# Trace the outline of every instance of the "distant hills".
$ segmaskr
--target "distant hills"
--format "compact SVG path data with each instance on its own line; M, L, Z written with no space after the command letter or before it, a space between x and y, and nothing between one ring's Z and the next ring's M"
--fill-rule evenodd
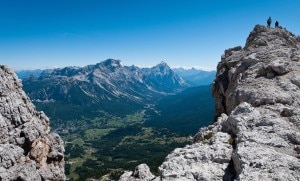
M15 71L15 72L20 80L21 78L22 80L31 76L35 76L36 77L40 75L43 71L44 70L38 69L34 70L25 70Z
M193 68L189 69L180 68L177 68L173 69L173 71L189 83L194 86L205 85L212 84L213 81L215 77L216 73L216 71L206 71L198 69Z

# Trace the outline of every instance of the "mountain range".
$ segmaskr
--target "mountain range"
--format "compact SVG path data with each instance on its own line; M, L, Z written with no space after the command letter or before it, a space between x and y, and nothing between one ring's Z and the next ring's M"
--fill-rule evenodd
M36 107L40 109L42 104L51 106L53 116L59 111L67 115L75 113L82 122L86 121L86 129L79 127L63 135L64 143L56 133L50 133L49 118L42 112L38 112L22 89L22 83L9 68L0 65L0 112L1 134L0 155L1 159L0 180L65 180L65 172L69 180L84 180L88 178L104 180L118 179L122 181L167 180L299 180L300 130L300 92L300 37L280 27L274 28L256 25L249 35L244 47L239 46L225 50L217 69L216 78L212 86L212 93L215 99L216 120L207 127L202 127L194 137L194 143L180 148L187 143L186 137L181 137L164 128L172 123L176 128L189 123L178 115L179 111L187 111L198 107L191 106L196 99L199 92L206 92L210 86L192 88L163 62L153 68L130 71L132 67L121 66L120 61L111 59L97 64L81 68L71 67L43 71L38 77L31 76L23 80L27 93L35 98ZM121 118L103 113L92 119L84 119L87 114L81 107L96 110L98 103L111 102L110 106L116 112L120 111L116 105L130 106L139 105L146 109ZM148 109L165 119L156 119L157 125L163 128L145 127ZM134 82L143 87L143 93L135 93L136 88ZM124 169L132 170L132 165L139 165L132 171L123 172ZM200 110L207 109L208 104L203 104ZM198 103L209 103L206 98ZM174 150L168 155L163 157L169 150ZM81 112L71 108L78 108Z
M30 77L23 80L24 85L29 84L27 83L33 84L38 82L43 84L43 86L34 88L41 88L36 91L31 90L27 92L33 100L46 101L51 101L49 100L57 101L61 100L69 102L68 95L75 89L95 101L105 100L124 99L139 102L150 100L158 96L174 93L191 86L183 80L183 79L173 72L167 64L163 62L151 68L139 68L135 66L122 66L121 61L119 60L108 59L95 65L91 65L80 68L78 67L67 67L60 69L53 69L45 70L37 77ZM51 86L54 84L57 89L47 89L47 87ZM70 85L74 85L76 87L70 87Z
M194 86L205 85L212 84L216 74L216 72L215 70L209 71L202 70L194 68L189 69L179 68L174 68L173 71L185 80L190 84Z
M193 67L191 68L172 68L173 71L179 76L191 85L194 86L203 85L207 85L212 83L214 79L216 72L215 70L210 70L210 71L199 69ZM53 70L51 69L45 70L39 69L35 69L37 70L23 70L15 71L19 78L23 80L29 78L30 76L33 77L38 77L45 71L47 72ZM75 67L67 67L70 68L77 68ZM81 67L76 67L79 68Z
M82 117L94 117L99 115L99 110L118 116L123 116L136 111L153 104L162 98L168 95L173 95L192 86L179 76L164 62L150 68L141 68L134 66L123 66L120 60L108 59L94 65L90 65L83 67L68 67L56 69L50 69L42 71L38 76L30 76L23 79L24 90L35 104L39 110L44 110L56 125L57 120L77 120Z
M40 69L37 69L33 70L23 70L15 71L16 75L17 73L18 78L22 80L31 76L35 76L36 77L40 75L40 74L44 71Z
M168 95L173 95L193 86L203 84L209 84L212 82L211 77L214 73L193 69L188 70L182 69L172 69L164 62L150 68L140 68L136 66L123 66L120 60L108 59L94 65L90 65L83 67L70 67L42 70L17 72L23 79L23 83L24 89L33 102L36 104L39 110L44 110L56 125L56 120L75 120L82 116L91 117L98 115L99 110L107 112L112 115L123 116L127 114L143 108L146 105L152 105L162 98ZM25 73L30 73L26 77Z
M22 80L23 88L38 110L45 112L51 120L52 128L61 135L66 144L66 173L68 178L78 180L84 180L88 178L99 178L109 174L111 178L120 170L133 169L136 163L144 162L154 168L160 165L167 153L177 147L183 146L189 142L189 135L195 134L199 127L208 125L214 117L213 101L211 93L211 85L195 87L192 83L182 78L176 73L164 62L150 68L141 68L134 66L123 66L120 60L109 59L99 63L82 67L69 67L45 70L35 75L28 76ZM151 155L146 154L151 150Z

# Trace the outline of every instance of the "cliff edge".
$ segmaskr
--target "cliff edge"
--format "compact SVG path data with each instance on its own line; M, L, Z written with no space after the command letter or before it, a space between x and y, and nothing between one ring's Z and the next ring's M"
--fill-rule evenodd
M248 37L244 47L237 47L226 50L218 65L216 78L213 87L213 94L215 99L217 119L212 125L201 129L194 138L194 144L181 148L176 149L166 157L165 161L159 168L160 176L154 178L145 165L136 168L135 172L126 172L119 180L206 180L279 180L300 180L300 38L283 28L268 28L257 24Z
M22 89L22 85L20 81L10 69L4 66L0 66L0 180L32 180L36 181L41 180L65 180L64 169L64 149L63 142L59 136L54 133L50 133L49 120L47 116L42 112L37 112L34 106L26 95Z

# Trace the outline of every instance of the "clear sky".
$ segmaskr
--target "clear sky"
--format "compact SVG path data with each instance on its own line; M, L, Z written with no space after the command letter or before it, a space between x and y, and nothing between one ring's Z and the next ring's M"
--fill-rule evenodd
M267 17L272 16L273 24L277 19L281 25L296 34L300 35L300 0L295 0L0 0L0 64L4 64L18 70L23 69L51 68L75 65L80 66L97 63L108 58L120 59L124 65L130 65L151 66L163 61L167 62L171 67L184 66L195 66L215 69L225 49L240 45L244 46L247 36L256 24L266 24Z

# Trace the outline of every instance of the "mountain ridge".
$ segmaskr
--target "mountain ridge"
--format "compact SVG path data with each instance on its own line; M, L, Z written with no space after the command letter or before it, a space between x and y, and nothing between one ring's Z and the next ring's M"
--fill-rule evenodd
M191 86L207 85L212 83L215 76L215 70L206 70L201 68L193 67L187 67L189 68L183 67L178 67L176 68L171 68L174 72L184 79L187 83L193 85ZM84 68L82 67L76 66L67 66L67 67L48 69L43 69L45 70L40 69L32 70L22 70L16 71L16 73L21 80L22 78L22 80L31 78L31 79L39 77L42 73L44 74L48 74L56 70L72 69L74 70ZM130 67L140 69L148 69L150 68L141 67L133 65L129 66L126 67ZM86 65L88 66L84 66L84 67L91 68L94 66L92 65ZM159 65L159 64L152 66L152 68ZM122 64L120 60L119 59L121 67L123 65ZM116 60L114 59L106 59L109 60Z
M112 59L108 59L94 65L90 65L83 67L67 67L63 68L53 69L44 70L36 80L49 79L58 77L62 79L67 78L68 81L77 81L75 80L96 84L104 90L109 92L107 88L102 86L106 83L112 88L117 88L117 83L121 83L128 82L137 84L148 84L144 88L155 93L163 93L161 94L171 93L175 90L172 89L181 89L189 86L184 80L177 76L167 64L163 62L151 68L139 68L135 66L122 66L121 61ZM119 87L118 90L111 91L111 95L117 96L118 92L122 95L127 96L126 93L122 92ZM156 85L166 81L170 81L163 86L152 87ZM25 83L31 79L29 78L24 80ZM165 88L164 90L159 88L161 87ZM165 81L159 80L161 79L165 79ZM147 76L150 77L147 80ZM134 99L134 96L130 97ZM144 96L140 96L140 98ZM144 85L137 85L142 86Z
M40 75L35 81L39 80L55 78L71 82L79 81L82 82L86 82L96 84L105 91L116 97L120 95L127 96L131 99L140 99L145 96L139 95L138 98L135 96L129 95L120 89L117 84L127 83L128 84L137 84L148 91L152 91L152 93L163 94L171 93L177 89L181 89L189 86L186 82L175 74L166 63L159 64L150 69L146 68L141 69L135 66L122 66L120 60L109 59L94 65L89 65L81 68L79 67L68 67L56 69L51 69L43 71ZM159 85L156 87L153 87L161 81L155 79L165 79L169 81L166 85ZM29 91L29 94L33 100L38 99L43 100L38 96L34 97ZM26 84L31 79L27 79L23 81ZM127 90L127 92L133 92L136 90ZM146 87L142 87L142 84L147 84ZM168 84L173 84L171 83L175 84L169 86L168 88ZM108 87L114 91L109 91ZM147 80L147 76L150 77ZM125 84L120 86L126 86ZM85 92L89 92L86 89Z
M123 117L124 115L144 109L144 105L151 104L165 96L174 94L191 86L180 77L164 62L161 63L151 68L139 68L135 66L123 66L120 60L108 59L94 65L88 65L84 67L69 67L54 69L49 69L42 72L39 77L29 77L23 80L23 86L25 91L37 106L40 110L44 110L52 119L54 127L59 120L76 120L82 117L90 117L99 115L99 109L114 115ZM59 109L54 108L59 106ZM63 113L68 112L68 114Z
M194 144L181 148L176 149L166 157L165 161L159 168L159 176L153 176L146 165L139 165L134 172L126 172L120 177L120 181L143 180L238 180L300 180L300 174L300 99L300 68L300 37L282 28L271 28L260 25L256 25L247 38L245 46L240 46L225 50L217 69L217 74L213 86L213 94L215 99L216 113L215 123L207 127L201 128L194 138Z

